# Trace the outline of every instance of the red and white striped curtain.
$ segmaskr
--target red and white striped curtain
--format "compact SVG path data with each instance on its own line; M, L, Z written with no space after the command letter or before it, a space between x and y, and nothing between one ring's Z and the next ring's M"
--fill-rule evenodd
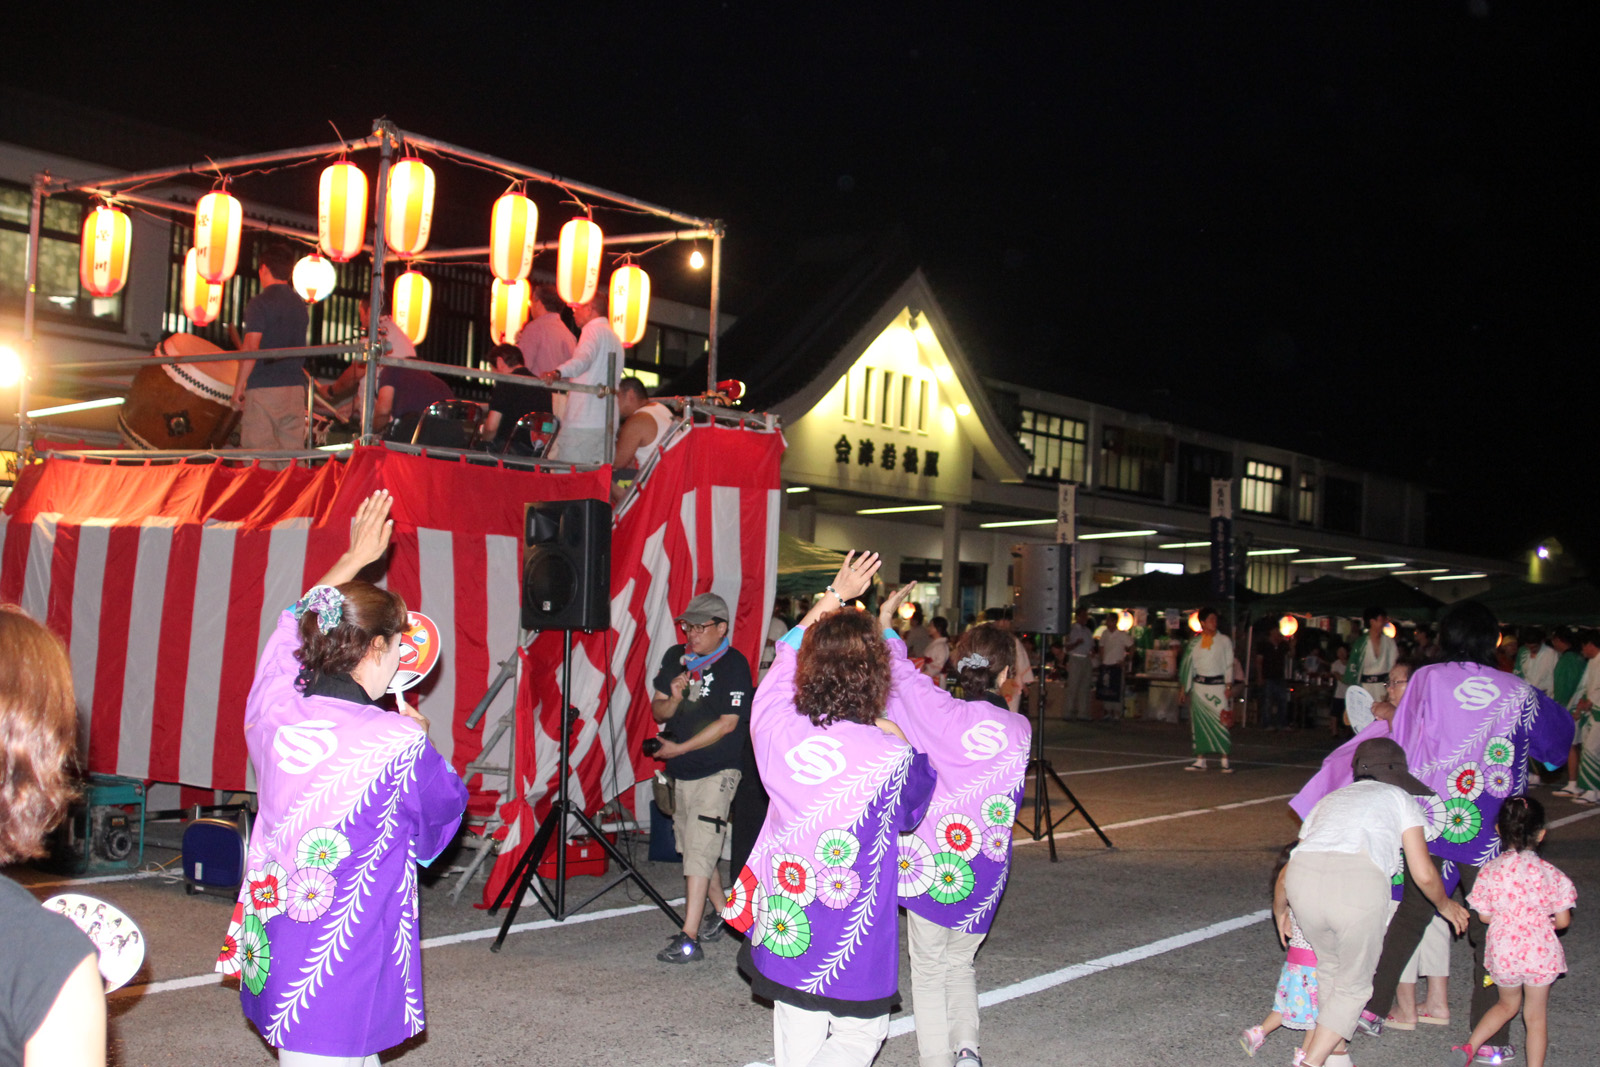
M432 741L460 771L481 749L483 724L468 730L465 721L518 641L522 508L527 501L607 497L609 473L542 473L478 466L360 447L347 460L277 471L211 463L122 466L54 457L25 470L0 519L0 601L17 603L68 641L88 770L212 789L252 788L241 723L258 653L277 616L329 567L348 544L348 525L359 502L379 487L394 494L395 536L382 582L438 623L446 655L414 696L432 722ZM508 691L485 719L492 724L512 700Z
M779 473L784 443L778 432L716 427L680 427L666 444L638 494L615 521L612 546L611 629L603 634L574 634L571 703L578 711L572 735L569 793L574 805L590 815L615 796L631 803L631 788L661 765L640 753L640 742L657 731L650 708L651 684L663 656L679 639L673 619L696 594L714 591L731 606L731 642L756 669L776 589L778 538L782 498ZM501 804L503 844L485 891L484 904L491 903L557 795L563 634L547 631L525 650L519 691L514 773L520 793Z

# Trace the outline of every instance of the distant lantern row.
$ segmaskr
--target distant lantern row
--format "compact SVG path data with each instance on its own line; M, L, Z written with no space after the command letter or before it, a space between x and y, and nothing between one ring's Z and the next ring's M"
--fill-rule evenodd
M307 303L323 300L337 284L333 262L346 262L362 252L367 221L368 185L363 171L342 160L324 169L319 185L318 250L298 261L291 282ZM497 199L491 215L489 264L494 276L491 304L491 334L497 343L512 343L529 317L531 294L528 279L536 249L537 206L524 194L512 190ZM243 211L235 197L219 189L201 198L195 209L195 242L186 257L182 283L183 312L197 327L211 323L220 311L222 288L236 270ZM405 157L390 168L384 230L385 244L397 255L408 260L426 249L431 229L435 184L432 169L416 157ZM126 283L130 262L131 222L121 209L103 204L85 219L80 256L80 281L96 298L114 296ZM559 233L556 289L565 303L588 304L597 292L603 257L603 232L591 218L568 219ZM637 343L646 331L650 285L644 270L629 262L612 273L610 319L625 346ZM391 317L414 343L420 343L427 331L432 289L426 277L410 267L395 280Z

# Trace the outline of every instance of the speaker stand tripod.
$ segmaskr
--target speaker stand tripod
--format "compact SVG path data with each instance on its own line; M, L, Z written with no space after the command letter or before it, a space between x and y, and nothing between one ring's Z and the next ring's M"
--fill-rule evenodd
M1032 840L1048 839L1050 862L1058 862L1054 832L1057 825L1076 814L1081 815L1108 849L1115 847L1080 801L1057 773L1045 755L1043 733L1045 700L1044 667L1046 660L1043 636L1040 640L1040 669L1037 676L1034 713L1033 754L1024 773L1033 777L1034 806L1033 825L1029 826L1019 815L1017 825L1030 833ZM1049 787L1053 784L1071 806L1059 816L1053 816Z
M514 922L524 896L537 879L540 887L535 897L553 920L561 922L630 878L679 928L684 920L620 850L569 799L571 727L577 711L567 701L570 685L572 631L564 632L562 687L563 712L560 732L558 797L490 908L490 914L495 914L510 897L510 908L490 951L498 953ZM605 851L621 873L582 902L568 909L565 896L567 863L566 832L570 820L582 827ZM553 840L556 846L555 858L556 876L552 887L537 870Z

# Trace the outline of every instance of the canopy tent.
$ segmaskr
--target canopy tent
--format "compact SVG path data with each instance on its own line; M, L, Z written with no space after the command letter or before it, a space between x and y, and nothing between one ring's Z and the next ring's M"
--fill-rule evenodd
M843 551L828 549L785 532L779 534L776 596L789 597L816 593L835 578L846 555Z
M1199 571L1177 575L1161 572L1154 572L1130 579L1079 598L1078 607L1088 610L1101 610L1142 607L1153 610L1174 609L1190 609L1208 605L1221 609L1226 606L1227 598L1217 596L1213 589L1211 571ZM1259 595L1240 582L1235 583L1235 599L1240 606L1259 600Z
M1588 582L1577 582L1561 586L1539 585L1516 579L1508 579L1498 583L1485 593L1475 598L1491 608L1501 623L1511 625L1600 625L1600 589Z
M1391 576L1387 575L1378 578L1357 580L1326 576L1259 599L1252 609L1259 615L1290 613L1325 616L1359 616L1370 606L1382 606L1393 618L1405 620L1431 620L1444 603Z

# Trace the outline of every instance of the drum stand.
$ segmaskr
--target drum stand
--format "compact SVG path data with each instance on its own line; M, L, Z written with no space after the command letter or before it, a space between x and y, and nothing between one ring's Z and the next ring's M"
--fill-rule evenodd
M623 882L631 879L679 928L684 921L666 900L584 813L570 803L569 794L571 729L578 711L565 699L570 690L572 634L569 629L564 634L562 677L563 714L560 732L558 797L489 910L492 915L510 898L510 908L490 951L498 953L513 924L526 892L538 881L537 900L554 921L562 922ZM582 902L568 909L565 899L567 859L567 828L570 820L585 830L605 851L621 873ZM558 831L555 856L556 877L553 888L537 870Z
M1024 774L1033 776L1034 810L1033 823L1031 827L1018 816L1016 825L1029 832L1033 841L1048 839L1050 862L1058 862L1054 831L1057 825L1076 814L1081 814L1107 848L1115 847L1080 801L1057 773L1045 755L1043 738L1045 697L1044 666L1046 659L1043 636L1040 635L1040 668L1036 680L1033 740L1033 755ZM1049 790L1052 783L1071 806L1059 816L1053 816Z

